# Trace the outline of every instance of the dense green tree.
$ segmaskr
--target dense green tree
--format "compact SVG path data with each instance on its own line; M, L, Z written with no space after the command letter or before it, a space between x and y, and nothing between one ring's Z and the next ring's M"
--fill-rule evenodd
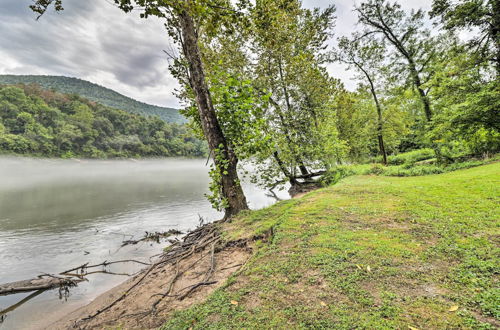
M431 17L440 17L445 28L453 31L463 29L470 31L477 29L478 32L470 39L469 44L474 50L475 54L479 56L479 61L490 61L494 63L496 67L497 77L500 76L500 2L497 0L460 0L456 1L446 0L434 0L431 13Z
M424 85L430 77L426 69L436 55L435 45L436 41L432 38L429 30L424 28L425 24L424 21L425 13L421 10L414 11L407 13L402 9L400 4L396 2L392 3L386 0L369 0L362 3L356 9L359 21L365 28L362 35L366 36L374 34L381 35L395 50L393 60L396 64L402 60L405 64L405 72L407 72L412 84L417 91L424 108L425 118L430 122L433 114L430 99L428 95L429 90Z
M266 163L267 171L275 172L280 171L293 184L298 184L299 179L309 179L315 175L315 170L326 167L339 156L342 148L337 136L336 127L332 122L333 118L332 104L339 82L328 75L324 66L326 60L325 41L329 38L333 24L335 8L331 6L324 10L315 9L311 10L302 8L300 1L278 1L258 0L250 13L250 26L249 47L255 59L249 68L256 88L264 93L270 93L268 105L265 115L267 128L271 143L265 152L260 155L262 163L264 158L273 160ZM263 173L265 178L271 176Z
M95 102L132 113L139 114L145 116L156 116L168 122L177 123L185 123L186 119L181 115L177 109L156 106L140 102L104 87L81 79L61 76L29 75L0 75L0 84L10 85L21 84L29 85L32 84L38 85L47 90L54 90L64 94L75 94Z
M384 123L382 111L382 106L379 93L381 76L381 72L384 68L383 60L386 52L383 44L378 43L376 39L366 37L361 39L356 33L351 40L346 37L339 39L338 45L339 49L335 56L338 61L345 63L359 71L367 84L373 99L377 113L377 138L379 147L379 151L385 165L387 163L387 154L384 139Z
M43 156L104 158L109 157L154 157L179 156L202 157L206 153L204 144L187 131L186 127L176 124L170 124L154 117L147 118L97 104L73 95L66 95L42 89L33 85L7 86L0 85L0 152L43 155Z
M435 121L433 129L428 135L434 141L438 143L448 161L452 161L457 158L461 158L498 152L500 148L500 82L487 74L490 64L487 62L477 63L475 56L462 49L449 50L447 56L448 60L435 69L437 73L430 83L434 90L436 107L440 109Z

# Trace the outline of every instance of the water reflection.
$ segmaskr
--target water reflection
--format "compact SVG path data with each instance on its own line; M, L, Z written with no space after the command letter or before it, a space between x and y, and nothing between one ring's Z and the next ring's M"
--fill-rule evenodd
M178 159L129 161L96 161L48 160L17 158L0 158L0 283L35 277L42 272L57 273L86 262L97 263L107 260L115 260L132 258L145 260L159 251L159 247L149 242L120 248L122 240L141 237L145 231L165 231L174 227L184 232L197 226L199 219L198 214L209 220L220 218L221 214L212 210L205 198L209 180L204 160L186 160ZM35 328L47 325L47 320L56 318L81 305L87 303L100 293L122 281L121 277L106 275L91 275L91 281L79 285L65 303L58 299L57 290L42 293L9 314L0 327L8 329ZM252 208L258 208L272 204L276 199L266 196L265 192L249 184L244 184L244 189ZM0 297L0 311L22 299L23 295ZM138 270L138 265L117 265L112 271L132 273ZM286 194L280 194L279 198L286 198Z

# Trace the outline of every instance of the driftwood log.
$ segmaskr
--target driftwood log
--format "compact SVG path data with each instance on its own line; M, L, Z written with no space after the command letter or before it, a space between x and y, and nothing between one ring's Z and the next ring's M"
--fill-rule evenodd
M0 284L0 295L7 295L33 291L44 290L51 289L59 287L71 287L76 286L77 283L83 280L65 278L59 277L49 276L47 277L42 277L34 279L25 280L3 284Z

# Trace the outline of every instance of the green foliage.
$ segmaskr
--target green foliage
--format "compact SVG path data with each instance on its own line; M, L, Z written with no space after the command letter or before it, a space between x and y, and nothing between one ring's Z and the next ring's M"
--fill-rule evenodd
M337 128L334 100L341 87L339 81L328 76L325 66L327 57L324 51L324 43L329 36L333 25L335 8L330 6L324 10L302 8L299 1L273 1L263 0L255 3L250 12L250 27L247 33L249 47L255 56L255 64L250 60L246 68L254 78L254 87L263 94L270 96L264 116L265 120L265 132L269 136L270 144L253 158L258 170L256 181L264 185L275 185L278 179L293 181L297 177L328 166L342 158L346 150L344 142L340 140Z
M449 164L436 164L436 160L434 150L430 149L422 149L388 157L388 167L378 163L370 164L363 164L341 165L332 167L322 176L321 181L323 185L332 185L337 183L342 179L349 176L358 175L366 175L389 176L404 177L421 176L444 173L475 167L497 161L500 157L500 155L485 159L479 160L471 160L461 161Z
M223 155L220 148L223 148L223 144L214 150L214 162L211 164L209 174L211 181L209 186L210 194L206 195L206 196L214 209L221 211L228 207L228 203L227 199L223 194L221 182L222 182L222 176L227 174L228 161Z
M155 117L148 118L100 105L83 98L73 95L62 94L32 86L0 86L0 153L26 154L67 158L76 157L98 158L117 157L154 157L179 156L200 157L206 155L206 145L188 132L185 126L167 123Z
M328 169L328 170L323 176L322 174L320 181L323 186L327 186L336 184L337 183L344 178L354 175L359 174L354 167L348 166L338 166Z
M221 67L214 67L212 72L210 85L212 98L219 122L226 138L237 155L239 159L247 159L264 149L270 143L270 139L269 135L265 133L265 107L267 106L269 95L260 95L253 87L251 81L235 73L232 75L225 73L220 62Z
M444 173L445 169L436 165L421 165L413 166L409 168L401 167L389 167L380 174L387 176L420 176L427 175Z
M486 153L493 153L500 150L500 106L500 84L497 82L493 82L478 87L476 92L463 95L461 101L453 102L444 98L450 98L450 93L441 100L443 107L441 114L435 120L436 123L433 130L429 135L431 139L435 139L442 149L442 153L448 156L447 158L455 158L471 156L479 156Z
M224 284L204 301L177 312L167 322L162 329L303 329L477 329L495 329L498 322L498 270L500 266L499 249L496 241L500 216L498 211L499 193L498 177L500 164L496 163L452 173L415 178L361 176L344 179L340 184L310 193L301 198L279 203L269 208L244 214L224 226L226 239L252 238L272 230L273 236L265 242L256 242L254 252L249 261ZM450 311L451 306L458 306L458 311Z
M435 158L435 153L433 149L425 148L427 149L421 149L395 155L388 156L388 165L392 165L413 164L417 162L430 159Z
M120 109L128 112L145 116L157 116L166 122L183 124L187 120L179 114L178 110L170 108L156 106L137 101L116 92L112 90L81 79L59 76L14 75L0 75L0 84L7 84L11 85L18 84L25 84L23 85L35 84L40 86L45 89L55 91L66 94L75 94L94 102L114 108Z
M500 73L500 3L496 0L461 0L457 1L443 0L433 0L432 10L429 15L432 17L439 17L445 28L452 31L461 30L473 31L473 36L468 42L469 46L473 48L481 61L496 61L497 77Z
M362 87L356 92L341 91L335 96L334 106L336 117L336 123L339 134L339 139L345 142L348 152L346 157L349 161L362 162L372 158L379 153L379 148L377 140L378 127L377 126L377 113L371 97ZM397 153L410 131L410 125L412 121L411 111L414 103L405 96L391 97L383 99L384 109L384 118L383 134L386 149L388 153ZM376 159L381 162L381 157Z

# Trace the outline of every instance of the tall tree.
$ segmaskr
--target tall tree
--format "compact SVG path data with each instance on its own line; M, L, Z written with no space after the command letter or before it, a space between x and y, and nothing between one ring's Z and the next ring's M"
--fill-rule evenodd
M232 8L231 2L223 0L216 1L192 0L162 1L154 0L113 0L124 12L131 12L136 6L142 9L141 17L156 16L166 20L166 27L170 35L179 45L187 63L190 84L195 96L200 121L202 125L204 135L208 142L218 174L214 177L220 180L220 190L226 219L231 217L240 211L248 208L245 196L241 187L237 171L238 159L224 135L217 117L206 80L199 44L198 31L204 22L214 23L222 16L221 13ZM36 0L35 4L30 8L41 16L52 3L56 10L62 10L62 0Z
M387 164L387 154L384 142L384 130L383 123L382 106L379 98L377 85L381 79L380 75L385 53L384 45L371 38L362 38L358 35L354 34L352 39L345 37L339 39L338 48L335 58L339 61L345 63L349 66L355 68L360 72L367 83L374 102L377 114L377 136L380 154L384 164Z
M466 29L470 31L476 28L479 32L470 40L469 45L474 48L479 55L481 59L495 63L497 77L500 77L500 1L496 0L461 0L457 1L443 0L434 0L431 13L431 17L440 17L444 27L449 30L453 30Z
M257 0L251 11L251 31L249 44L254 60L249 68L257 89L265 93L270 93L269 106L266 112L266 119L272 142L269 156L274 159L274 165L295 185L299 179L309 179L315 175L314 170L326 164L325 160L335 153L334 145L338 140L336 136L327 137L323 132L336 133L333 127L326 129L328 113L338 83L329 77L324 66L327 59L324 53L325 41L330 37L334 19L335 8L331 6L324 10L315 9L311 10L302 8L299 0Z
M409 76L413 85L417 91L423 106L426 120L431 122L433 113L431 107L431 103L428 94L428 90L424 87L427 77L424 78L425 69L436 55L434 48L434 40L432 39L428 30L424 28L424 13L422 10L414 11L408 14L404 11L398 3L391 3L386 0L369 0L356 7L359 22L363 24L366 28L363 35L378 34L383 36L395 49L400 58L404 59Z

